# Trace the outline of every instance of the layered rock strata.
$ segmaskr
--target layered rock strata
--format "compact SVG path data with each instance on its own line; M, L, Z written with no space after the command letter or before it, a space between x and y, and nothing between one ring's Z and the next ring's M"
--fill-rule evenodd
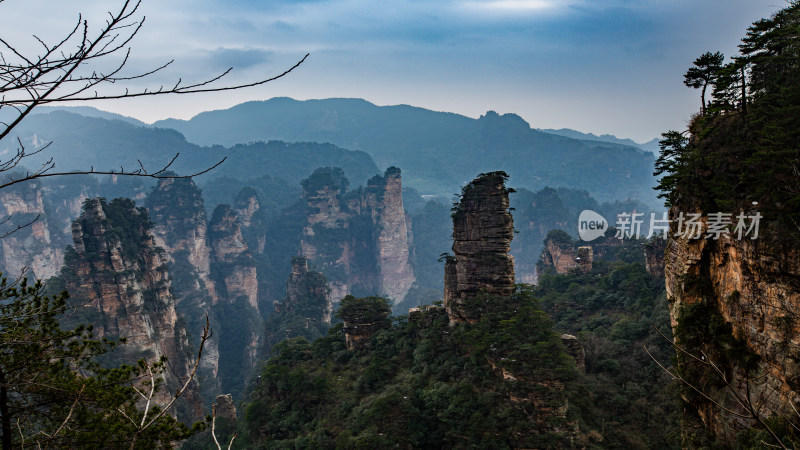
M339 312L343 322L343 328L345 335L346 347L351 350L365 347L370 338L381 329L389 326L387 318L391 310L384 304L385 300L379 297L356 298L348 296L342 301L343 305Z
M245 187L240 191L234 204L234 209L239 219L245 240L253 253L258 254L264 253L266 242L266 236L264 232L266 225L265 213L262 209L258 194L253 188Z
M447 259L445 267L445 278L444 305L452 322L475 321L474 313L464 306L464 301L475 297L482 292L488 295L510 296L514 291L515 282L513 257L509 255L510 245L513 238L513 219L509 210L509 191L505 186L505 174L501 172L492 172L478 177L463 189L462 197L453 214L453 256Z
M0 207L3 211L0 215L0 235L5 235L0 241L0 269L7 278L16 278L23 275L31 279L46 279L58 274L63 260L63 253L53 242L41 186L37 180L11 186L0 191Z
M112 357L132 364L142 357L154 363L164 355L168 361L163 376L167 385L158 392L155 400L157 404L164 405L171 399L171 395L190 375L192 362L188 356L194 352L188 342L186 331L179 321L174 298L171 292L171 282L164 250L157 246L146 210L139 208L129 199L117 199L109 203L101 199L92 199L85 202L81 216L73 223L72 232L74 247L67 250L64 268L61 275L75 305L83 305L76 310L77 319L94 325L95 335L99 338L116 338L125 337L127 341L114 352ZM179 418L195 420L203 417L196 380L178 408Z
M541 260L545 267L550 267L558 274L566 274L576 269L580 260L576 260L576 254L574 241L566 232L559 230L551 230L548 234L545 240Z
M190 178L167 178L160 180L147 198L145 204L153 223L152 231L158 245L165 249L173 281L172 285L178 312L186 321L186 325L190 333L199 333L203 326L211 305L218 300L214 282L211 278L211 255L205 211L201 191ZM215 394L221 387L217 381L219 365L219 340L213 339L206 343L205 354L200 366L201 375L208 381L203 385L205 397ZM214 327L218 330L225 324L213 323Z
M275 302L276 312L291 313L301 308L309 314L309 320L320 321L330 325L333 304L330 299L330 289L321 273L309 270L307 258L302 257L295 257L292 261L292 271L286 284L286 298L284 302Z
M689 406L687 420L697 416L721 445L732 445L739 433L755 424L749 412L729 394L732 389L742 398L749 399L763 419L775 415L796 418L793 408L800 404L800 279L800 251L791 236L792 231L772 229L769 223L761 223L760 236L756 239L725 234L719 239L691 239L678 235L677 224L678 209L674 207L669 213L673 220L665 253L665 276L673 329L677 343L687 351L713 363L724 370L725 379L678 352L679 362L689 382L720 404L743 417L725 412L687 387L683 395ZM684 446L694 446L692 442L685 442ZM703 230L707 229L704 217Z
M237 213L228 205L219 205L215 210L210 225L211 246L213 250L213 260L217 279L221 281L219 288L222 295L230 301L242 297L254 308L258 311L258 282L255 261L244 239Z
M668 240L657 237L645 243L644 248L645 265L648 273L653 276L663 276L665 268L665 252Z
M165 249L170 260L174 262L174 256L180 252L185 252L184 256L192 267L197 276L196 289L206 291L216 302L216 295L213 282L210 277L210 250L205 210L200 189L195 184L192 179L185 178L169 179L160 179L158 184L147 198L146 206L154 223L153 232L160 246Z
M415 279L409 259L410 233L402 203L402 185L400 168L390 167L383 176L376 176L369 180L366 187L348 191L348 181L340 168L322 168L303 181L304 197L309 212L301 237L301 254L322 270L328 280L332 299L337 302L347 294L366 295L382 294L397 303L404 298Z

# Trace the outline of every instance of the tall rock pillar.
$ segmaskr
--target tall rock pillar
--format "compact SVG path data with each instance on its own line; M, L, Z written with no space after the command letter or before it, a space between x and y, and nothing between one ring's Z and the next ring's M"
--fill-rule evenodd
M448 258L445 267L445 280L444 305L450 318L451 323L464 321L473 322L477 320L477 314L465 307L464 301L475 297L481 292L491 295L509 296L514 292L515 278L513 257L509 254L511 242L513 238L513 219L509 209L509 190L505 185L507 175L503 172L491 172L479 176L462 190L462 197L453 214L453 256Z

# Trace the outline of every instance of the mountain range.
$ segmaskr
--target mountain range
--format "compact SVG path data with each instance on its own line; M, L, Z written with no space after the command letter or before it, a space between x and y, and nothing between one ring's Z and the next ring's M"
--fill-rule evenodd
M223 110L204 112L187 121L172 119L156 122L152 126L177 130L189 141L202 145L233 145L237 143L268 140L326 142L345 148L369 153L379 167L397 166L403 168L407 185L424 194L450 196L471 177L478 173L500 170L509 172L513 185L535 190L548 186L588 190L601 202L633 198L654 204L652 167L654 156L638 147L611 142L576 139L535 130L518 115L489 112L477 119L405 105L378 106L361 99L331 99L299 101L289 98L274 98L269 100L248 102Z

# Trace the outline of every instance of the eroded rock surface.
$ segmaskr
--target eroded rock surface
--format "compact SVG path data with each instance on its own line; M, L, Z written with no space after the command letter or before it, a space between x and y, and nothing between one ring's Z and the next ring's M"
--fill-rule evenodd
M761 234L757 240L724 236L718 240L675 237L677 224L673 221L665 255L666 290L670 303L672 325L678 342L695 355L702 351L716 364L724 368L730 384L742 397L748 393L764 418L774 414L796 417L791 407L800 403L800 320L800 250L785 234L770 229L769 224L761 223ZM684 397L691 406L686 410L692 410L721 443L732 444L740 431L754 425L753 421L722 412L718 407L686 390ZM748 416L747 412L726 393L727 387L723 381L709 372L693 372L692 383L733 411ZM674 208L669 212L674 221L680 211ZM684 358L678 362L689 368L692 362ZM714 332L710 333L710 324L714 325Z
M509 255L510 245L513 235L513 219L509 210L509 191L505 186L505 174L501 172L493 172L479 176L463 189L462 198L453 214L453 256L447 259L445 267L445 280L444 305L450 317L451 322L475 321L474 312L464 307L464 301L484 292L489 295L509 296L514 292L515 285L514 264L513 257Z
M134 364L141 357L155 363L162 355L167 357L168 362L163 376L167 385L157 393L156 402L164 406L175 391L188 377L191 371L190 357L194 352L188 341L186 330L178 321L165 251L157 246L146 209L137 208L130 199L117 199L109 203L97 198L85 201L81 216L72 224L73 248L67 250L62 277L74 303L86 305L77 309L78 320L93 323L96 337L127 338L127 342L116 349L112 357ZM196 420L203 417L196 379L178 410L179 419Z

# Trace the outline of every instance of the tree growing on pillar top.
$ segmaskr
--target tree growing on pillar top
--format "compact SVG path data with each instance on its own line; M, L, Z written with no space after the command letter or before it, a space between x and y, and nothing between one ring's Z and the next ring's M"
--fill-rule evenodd
M694 61L694 66L688 69L684 77L684 84L688 87L701 89L702 114L706 115L706 105L705 96L708 86L713 84L716 79L724 61L724 55L720 52L713 53L706 52Z

